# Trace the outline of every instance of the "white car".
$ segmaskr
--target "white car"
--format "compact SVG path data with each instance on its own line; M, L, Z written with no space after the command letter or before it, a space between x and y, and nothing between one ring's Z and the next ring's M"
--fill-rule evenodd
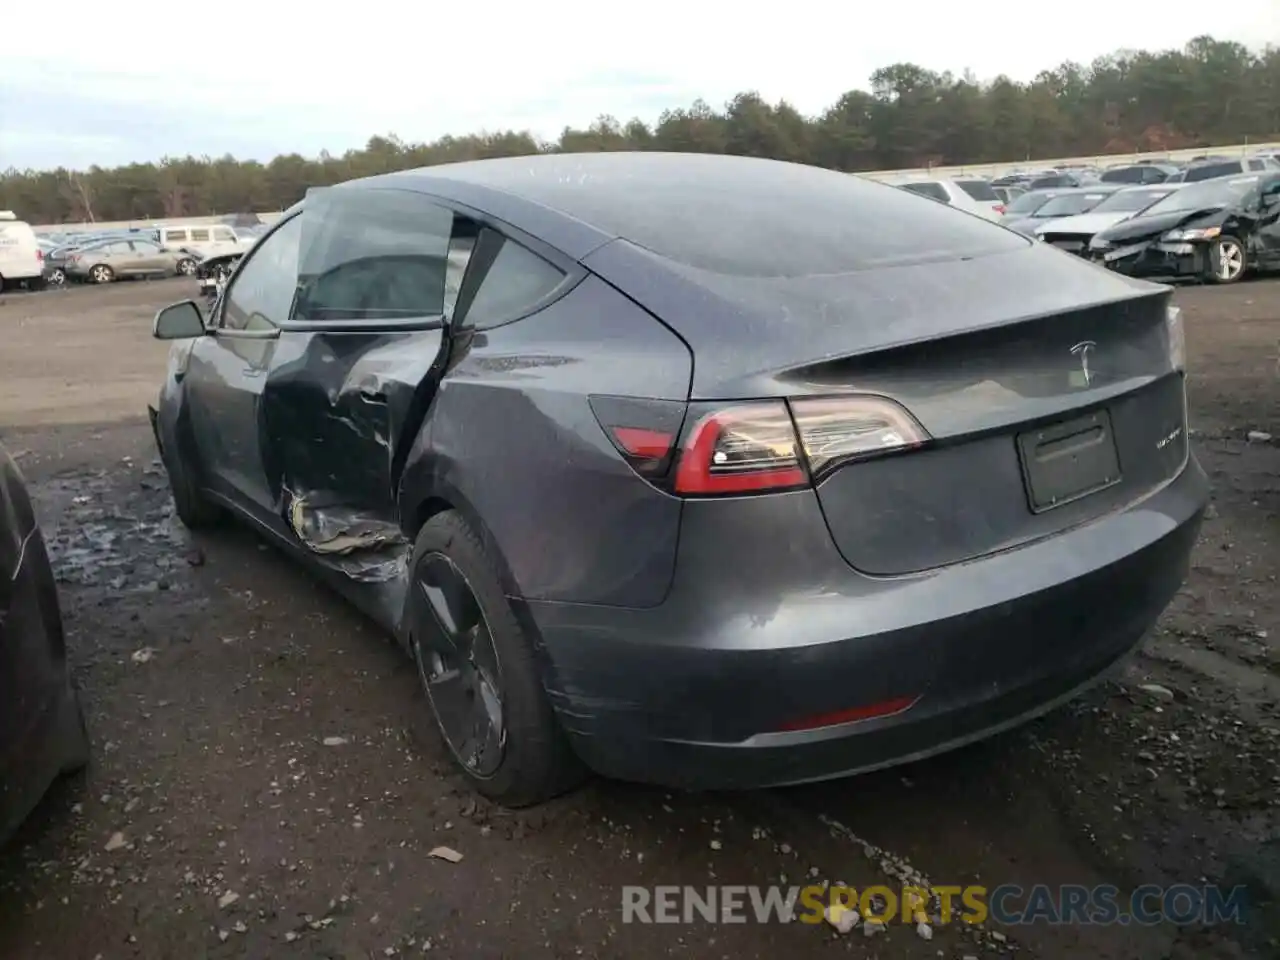
M1005 213L1005 205L988 180L976 178L966 178L954 179L937 177L933 178L916 178L891 181L891 185L956 207L990 220L997 220Z
M1035 227L1034 232L1038 238L1062 250L1084 256L1094 235L1132 217L1186 184L1164 182L1159 184L1133 186L1118 190L1084 214L1049 220Z
M30 289L37 289L43 286L44 254L30 225L18 219L13 211L0 211L0 290L24 284Z

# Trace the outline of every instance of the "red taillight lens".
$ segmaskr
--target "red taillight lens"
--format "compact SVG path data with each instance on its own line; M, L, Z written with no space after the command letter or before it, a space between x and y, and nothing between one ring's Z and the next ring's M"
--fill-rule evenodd
M993 206L994 211L999 214L1002 215L1006 213L1006 206L1003 204L997 204Z
M806 488L846 462L917 448L931 437L907 411L892 400L874 396L852 395L831 398L749 401L721 405L702 402L691 405L686 425L684 403L599 396L590 397L590 405L608 438L636 472L661 487L682 496L743 495Z
M815 481L841 464L856 459L912 449L926 442L930 438L922 426L900 405L885 398L865 396L844 397L792 401L792 411L802 448Z
M44 251L38 248L37 247L36 256L38 262L44 262Z
M772 491L802 487L808 484L808 475L800 458L795 430L785 405L781 400L732 406L704 415L692 427L683 446L675 478L675 492L688 495L727 494Z

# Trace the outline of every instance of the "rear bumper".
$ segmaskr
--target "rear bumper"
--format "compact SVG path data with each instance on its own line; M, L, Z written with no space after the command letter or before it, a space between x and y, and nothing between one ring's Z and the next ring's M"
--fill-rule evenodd
M1137 505L1047 539L983 559L916 576L878 579L859 576L836 553L812 493L768 499L687 504L675 582L666 604L647 610L537 602L520 607L544 643L552 698L563 726L582 759L603 775L697 789L762 787L835 777L905 762L971 742L1022 722L1068 699L1128 654L1181 587L1208 494L1208 481L1193 456L1177 479ZM788 730L811 717L904 699L912 705L894 714L812 729Z

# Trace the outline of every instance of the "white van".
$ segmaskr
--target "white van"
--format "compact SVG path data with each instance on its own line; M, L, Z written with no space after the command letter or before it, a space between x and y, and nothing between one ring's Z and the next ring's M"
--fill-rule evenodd
M18 219L13 211L0 211L0 290L23 284L34 289L43 286L43 253L29 224Z
M232 227L219 224L170 224L158 227L160 245L165 248L175 250L184 249L196 252L205 257L246 251L253 241L249 238L240 238Z

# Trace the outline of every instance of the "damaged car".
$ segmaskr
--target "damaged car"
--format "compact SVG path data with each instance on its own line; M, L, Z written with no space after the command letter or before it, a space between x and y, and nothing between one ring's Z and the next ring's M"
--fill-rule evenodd
M1193 279L1215 284L1236 283L1251 271L1280 270L1280 173L1219 179L1193 184L1147 209L1141 215L1094 236L1089 249L1091 258L1111 269L1131 276L1165 280Z
M1182 188L1182 184L1163 183L1158 185L1125 187L1116 191L1082 214L1046 221L1032 228L1034 234L1041 240L1061 250L1087 258L1089 244L1095 234L1132 217L1164 198Z
M0 844L9 838L59 776L83 768L89 760L89 741L79 701L69 671L60 607L51 563L22 476L12 457L0 444Z
M210 305L218 297L237 265L244 255L244 250L208 256L203 256L194 252L190 255L195 259L194 274L200 294Z
M484 160L376 176L309 194L250 249L209 313L187 300L156 314L154 336L174 342L152 423L178 516L193 529L237 519L307 564L395 637L413 661L431 714L457 766L476 790L509 806L533 804L572 786L586 771L692 789L778 785L842 776L919 758L1002 731L1067 701L1126 657L1182 585L1207 498L1207 481L1186 440L1183 329L1168 288L1109 273L996 225L903 190L819 168L737 156L616 152Z

